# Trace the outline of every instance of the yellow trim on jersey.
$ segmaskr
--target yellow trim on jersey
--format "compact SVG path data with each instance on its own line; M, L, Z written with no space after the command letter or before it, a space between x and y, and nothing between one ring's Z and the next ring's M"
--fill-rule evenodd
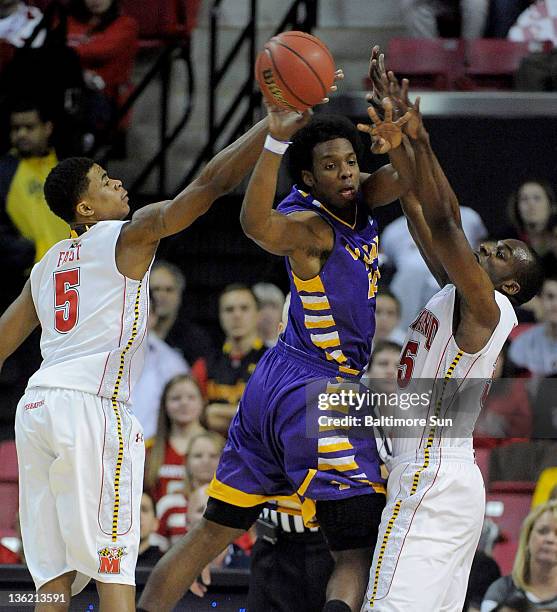
M334 444L324 445L318 447L318 453L331 453L346 450L352 450L353 446L348 441L346 442L338 443Z
M339 463L337 464L327 463L325 459L322 460L320 457L318 460L318 469L321 471L335 471L342 472L355 470L359 468L358 464L352 460L354 456L346 458L348 462L344 464Z
M393 512L386 529L379 552L375 574L372 594L369 600L370 606L373 609L378 587L379 576L389 536L395 521L400 511L402 500L397 500L394 507ZM436 426L433 426L430 430L426 444L424 448L424 461L422 466L414 473L410 495L414 495L417 491L421 473L430 465L430 450L433 444ZM463 355L463 351L458 351L447 371L445 375L441 393L436 405L435 416L439 417L444 393L447 383L452 377L456 367Z
M315 476L317 472L315 469L309 469L307 474L304 480L300 486L297 491L297 495L304 496L306 492L309 485Z
M142 285L142 281L139 281L134 304L134 318L130 338L121 352L120 357L120 363L111 400L112 406L117 422L118 450L114 480L114 498L111 540L116 543L118 532L118 521L120 497L120 478L123 459L124 447L124 441L122 431L122 423L118 403L119 388L123 378L125 366L125 356L132 346L138 334L138 322L140 313L139 309L141 292Z
M327 328L335 326L335 322L331 315L320 317L314 317L304 316L304 322L306 329L320 329Z
M349 367L340 365L339 368L339 372L357 375L361 374L360 373L360 371Z
M293 271L292 274L295 286L298 292L303 291L310 293L325 293L324 287L319 275L307 280L303 280L296 276L296 275Z

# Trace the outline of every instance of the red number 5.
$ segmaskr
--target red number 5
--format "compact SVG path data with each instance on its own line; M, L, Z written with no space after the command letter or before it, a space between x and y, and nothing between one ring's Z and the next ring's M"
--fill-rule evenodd
M409 341L406 346L402 354L399 365L397 378L399 387L404 388L409 384L415 364L415 358L418 352L419 342L415 341Z
M72 330L78 321L79 307L79 294L76 288L80 285L79 272L79 268L63 271L54 273L55 296L55 330L64 334Z

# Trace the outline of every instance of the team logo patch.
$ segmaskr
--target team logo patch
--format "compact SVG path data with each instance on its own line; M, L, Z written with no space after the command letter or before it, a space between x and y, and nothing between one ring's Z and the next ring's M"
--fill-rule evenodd
M99 550L98 549L99 565L98 573L111 574L119 574L120 570L121 558L127 554L125 547L120 546L118 547L105 547Z

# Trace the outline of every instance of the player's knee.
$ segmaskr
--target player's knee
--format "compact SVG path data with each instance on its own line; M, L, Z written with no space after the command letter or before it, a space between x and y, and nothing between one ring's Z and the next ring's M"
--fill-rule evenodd
M210 497L203 517L208 521L215 523L222 526L245 531L249 529L256 520L264 507L264 503L253 507L241 507Z
M385 505L385 496L380 494L367 494L336 500L316 501L317 518L331 551L344 551L375 547L382 511Z

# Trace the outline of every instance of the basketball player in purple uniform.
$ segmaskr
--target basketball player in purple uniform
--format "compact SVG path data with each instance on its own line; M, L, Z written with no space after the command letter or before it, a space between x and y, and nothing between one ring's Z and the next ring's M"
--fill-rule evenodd
M326 612L343 612L360 609L384 501L384 487L374 440L353 438L343 429L323 426L314 438L306 435L307 384L317 381L325 392L347 381L356 385L368 362L375 328L375 299L379 277L377 223L369 216L372 209L395 200L401 194L397 176L390 165L371 175L360 173L358 161L362 146L356 128L344 117L318 115L303 127L308 117L270 108L270 134L255 169L242 206L241 219L244 232L268 252L285 256L292 296L287 328L275 347L262 358L249 381L229 431L228 441L209 491L210 498L204 518L156 567L140 601L141 610L169 610L209 561L254 523L267 500L277 500L280 509L292 512L299 508L307 526L320 524L336 562L327 590ZM291 136L290 167L297 184L275 211L273 205L281 161Z

